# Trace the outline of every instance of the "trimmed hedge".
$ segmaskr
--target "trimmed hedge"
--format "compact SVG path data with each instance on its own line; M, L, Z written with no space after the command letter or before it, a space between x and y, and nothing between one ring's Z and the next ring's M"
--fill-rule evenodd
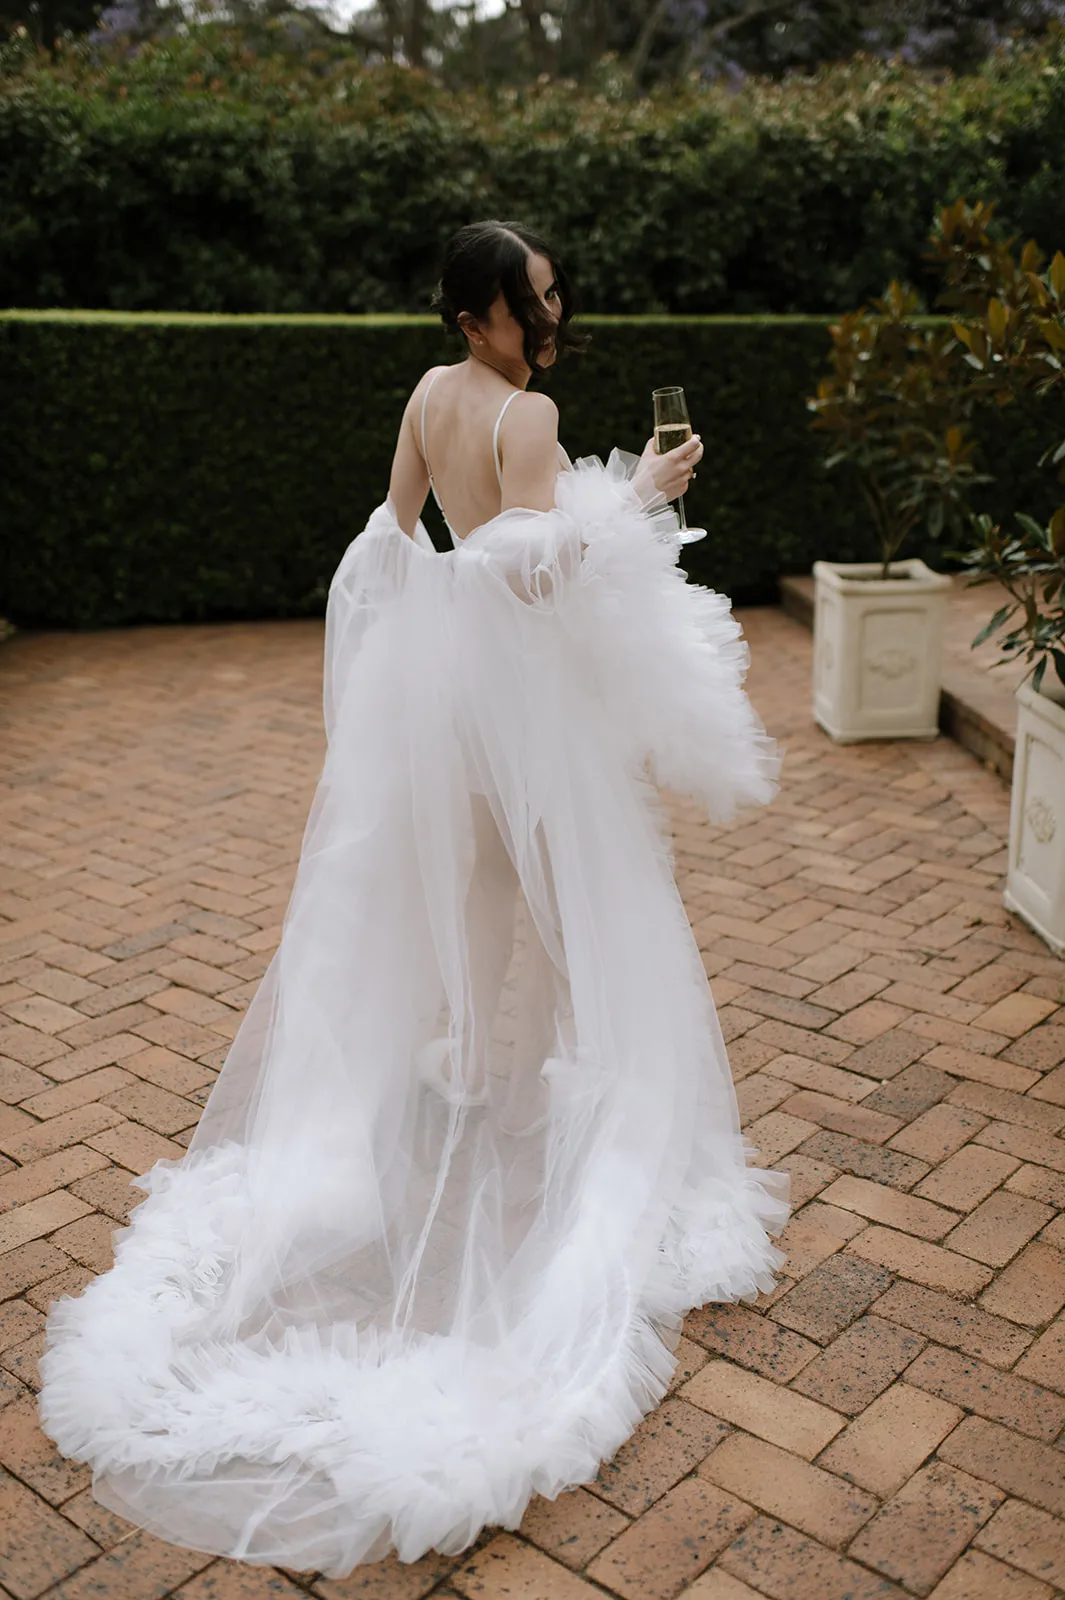
M460 355L428 317L290 318L98 313L0 314L0 394L9 466L0 479L0 524L7 548L0 612L21 626L78 628L130 622L297 615L320 611L340 554L385 494L398 423L408 395L424 368ZM594 338L586 356L564 360L546 382L560 406L562 438L572 455L607 454L614 444L639 451L650 431L652 387L682 382L707 452L687 501L691 522L707 525L710 537L683 552L690 574L742 602L773 599L778 574L808 570L814 558L865 559L875 554L860 492L841 473L828 474L804 404L828 358L827 318L586 318ZM1045 402L987 416L987 456L999 478L985 503L998 513L1050 511L1056 485L1034 465L1056 429ZM938 559L933 548L914 543L909 552Z
M457 226L479 216L521 217L557 242L589 311L612 314L814 313L855 307L897 275L929 291L935 286L921 255L936 210L959 196L998 202L1001 225L1052 249L1065 238L1065 36L993 61L972 77L941 79L902 65L860 59L776 83L753 81L740 89L679 84L642 100L562 82L522 91L449 93L418 74L391 69L299 73L249 57L239 36L211 28L143 46L130 60L96 61L87 50L47 66L11 49L0 61L0 305L291 313L419 312L427 308L443 242Z

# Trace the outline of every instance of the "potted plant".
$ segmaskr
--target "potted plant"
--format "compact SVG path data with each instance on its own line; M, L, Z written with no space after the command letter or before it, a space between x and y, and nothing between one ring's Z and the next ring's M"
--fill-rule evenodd
M951 328L917 321L917 295L894 281L883 298L833 324L830 371L808 402L816 427L832 435L834 447L826 460L827 468L849 467L859 482L881 550L880 562L815 561L813 717L838 742L890 737L935 738L938 729L944 603L952 581L919 558L897 559L904 541L917 530L934 539L963 520L967 490L984 477L975 470L966 417L972 402L961 370L964 349Z
M998 581L1010 597L973 640L974 647L997 633L1003 661L1024 657L1032 671L1017 690L1018 714L1011 794L1010 830L1005 903L1043 937L1056 953L1065 955L1065 506L1059 506L1045 525L1023 513L1015 513L1018 532L1007 533L987 514L971 519L976 544L958 554L973 583ZM953 330L966 349L966 362L975 386L998 404L1008 404L1026 391L1044 395L1060 390L1065 374L1065 257L1058 251L1045 273L1039 271L1044 258L1033 240L1028 240L1017 262L1012 255L1012 241L993 241L987 231L993 207L968 207L962 200L943 214L935 250L948 282L944 300L959 311ZM1055 439L1041 458L1057 467L1059 480L1065 481L1065 440Z

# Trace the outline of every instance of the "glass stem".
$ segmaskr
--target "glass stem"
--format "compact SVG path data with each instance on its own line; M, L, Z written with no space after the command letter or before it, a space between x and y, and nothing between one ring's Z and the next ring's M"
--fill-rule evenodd
M677 499L677 507L679 523L681 529L686 530L687 526L683 494Z

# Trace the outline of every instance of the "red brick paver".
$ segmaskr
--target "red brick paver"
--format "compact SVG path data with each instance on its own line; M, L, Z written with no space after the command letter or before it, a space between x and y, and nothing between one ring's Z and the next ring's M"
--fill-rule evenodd
M275 945L321 755L319 622L15 638L0 649L3 774L0 863L0 1593L21 1600L294 1600L302 1593L324 1600L571 1600L603 1594L626 1600L899 1600L1052 1600L1065 1590L1065 966L1001 907L1009 791L950 741L835 747L809 720L809 633L774 610L745 612L755 704L785 747L784 789L773 808L719 830L683 800L673 803L679 881L719 1004L746 1127L765 1160L790 1169L797 1208L783 1242L789 1256L778 1288L755 1306L709 1306L690 1313L671 1394L592 1484L532 1506L517 1534L488 1530L463 1557L381 1562L342 1581L212 1559L165 1545L95 1505L86 1469L60 1459L35 1424L36 1365L46 1307L110 1263L113 1235L139 1197L128 1177L185 1147L236 1026Z

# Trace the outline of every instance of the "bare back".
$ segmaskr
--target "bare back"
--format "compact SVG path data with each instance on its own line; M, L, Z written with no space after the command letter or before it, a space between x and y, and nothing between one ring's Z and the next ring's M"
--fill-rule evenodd
M557 410L546 396L517 389L498 373L464 361L456 365L433 368L423 376L407 404L393 465L390 492L400 525L410 534L430 488L434 489L454 539L460 540L511 505L528 505L532 509L549 509L553 503L554 477L567 462L557 443Z

